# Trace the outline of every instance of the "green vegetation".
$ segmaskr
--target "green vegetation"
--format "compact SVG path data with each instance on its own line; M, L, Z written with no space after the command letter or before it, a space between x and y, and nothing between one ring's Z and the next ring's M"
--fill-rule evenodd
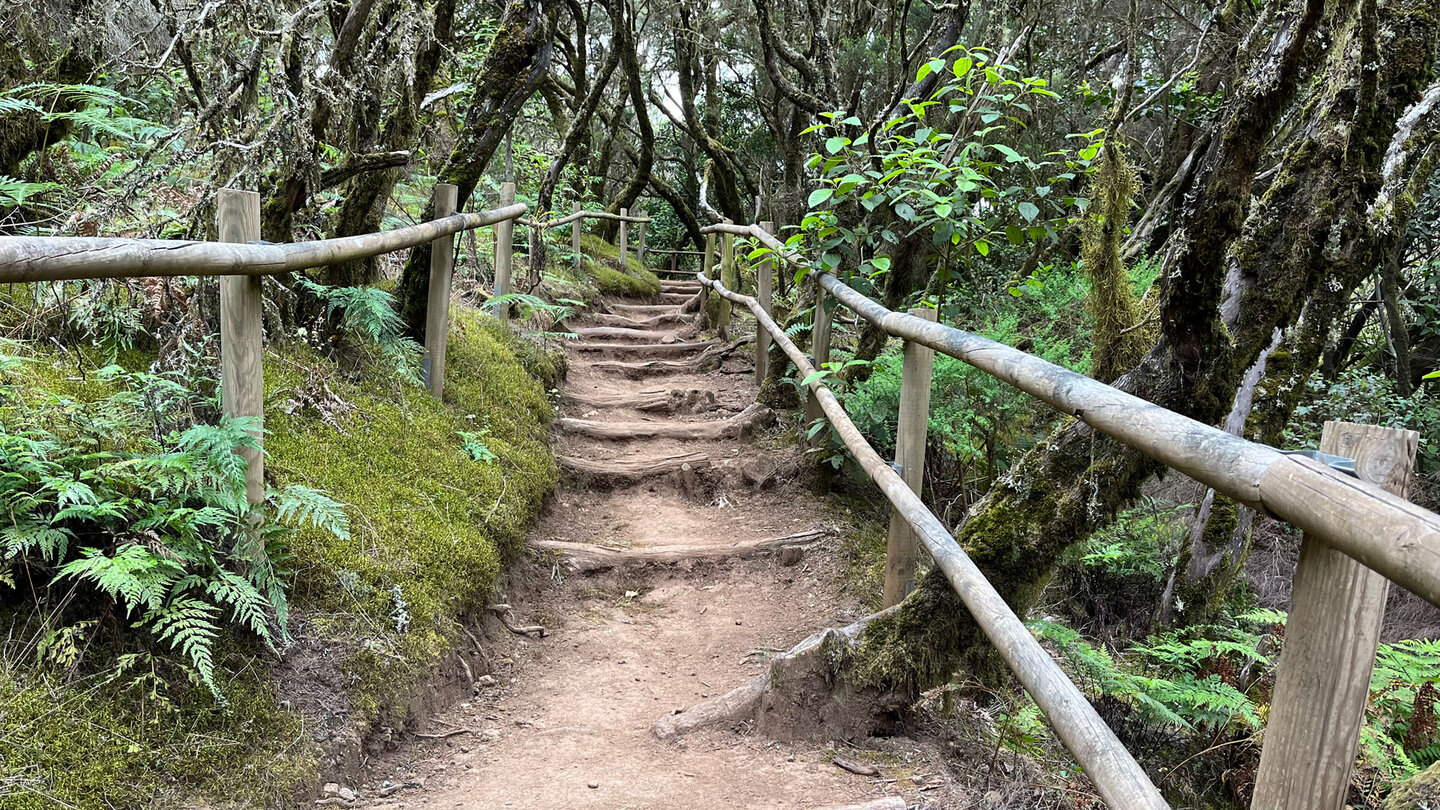
M346 698L358 720L401 711L411 691L454 640L461 619L487 603L499 571L519 554L526 525L557 478L545 435L552 409L546 395L563 374L563 356L545 343L518 337L492 317L459 309L452 322L445 403L436 402L413 378L414 346L399 338L388 295L377 290L320 288L338 322L336 339L270 345L266 365L268 507L256 526L244 507L244 470L233 450L255 444L244 420L219 420L215 381L196 369L213 368L201 353L184 369L159 374L125 369L151 367L156 357L143 351L90 350L69 358L14 344L4 357L0 437L8 506L22 518L4 529L0 612L12 630L0 670L0 759L6 766L0 802L8 807L177 805L188 796L222 796L240 805L279 806L316 775L316 750L302 718L281 704L273 651L294 643L338 650ZM10 300L27 303L28 289Z
M660 283L658 277L638 261L632 248L627 254L627 262L624 268L619 267L619 250L617 246L593 234L582 234L581 247L584 258L582 269L592 280L599 292L612 295L645 297L659 295Z
M270 422L269 465L277 480L328 490L356 515L352 536L344 539L304 530L292 539L296 594L328 635L360 641L346 665L356 681L358 706L370 714L389 708L452 641L458 618L484 604L498 573L519 554L528 522L556 481L556 468L545 442L551 408L541 383L526 370L524 357L542 374L554 371L543 352L508 332L490 317L456 311L448 353L445 403L437 403L421 388L396 381L377 392L374 380L339 380L311 350L287 346L267 371L267 399L284 405ZM354 408L327 420L315 392L326 390ZM481 437L493 459L475 461L466 449Z

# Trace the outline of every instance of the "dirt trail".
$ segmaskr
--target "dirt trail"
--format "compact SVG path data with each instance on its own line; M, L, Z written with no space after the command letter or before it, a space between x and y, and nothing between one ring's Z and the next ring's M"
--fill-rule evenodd
M755 407L747 348L716 359L725 344L704 344L679 303L694 284L666 282L665 306L622 305L577 324L582 340L574 346L554 443L571 474L531 534L531 545L562 549L552 566L555 582L512 616L512 623L545 625L545 638L507 636L474 698L432 719L428 739L417 739L371 763L360 794L374 807L513 808L814 808L846 805L894 794L910 781L858 776L835 767L828 747L780 744L728 729L693 734L676 743L659 741L650 731L656 719L738 686L759 672L766 658L824 627L844 624L859 616L859 606L843 597L831 554L837 530L824 505L800 489L784 469L794 453L769 453L747 437L768 415ZM635 565L631 560L648 555L668 564ZM645 365L661 354L666 366Z

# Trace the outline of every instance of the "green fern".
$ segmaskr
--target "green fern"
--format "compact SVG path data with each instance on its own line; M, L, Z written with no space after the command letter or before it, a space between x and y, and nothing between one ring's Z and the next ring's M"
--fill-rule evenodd
M275 516L277 521L297 526L308 525L329 533L340 539L348 540L350 536L348 519L343 506L321 491L300 485L290 485L280 491L271 490L270 496L275 504Z

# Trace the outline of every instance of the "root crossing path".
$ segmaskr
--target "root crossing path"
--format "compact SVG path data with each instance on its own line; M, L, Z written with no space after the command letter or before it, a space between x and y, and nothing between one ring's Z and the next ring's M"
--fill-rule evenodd
M843 596L838 564L832 560L838 529L824 505L794 482L794 450L767 452L753 439L774 417L755 402L749 352L729 343L704 340L683 307L696 282L665 282L665 305L619 304L578 324L554 442L568 479L530 536L543 564L527 586L514 581L506 621L514 631L487 645L490 674L479 674L473 696L427 720L420 734L372 761L358 787L359 803L378 807L509 808L829 808L889 800L874 807L905 807L896 796L910 782L851 773L832 763L837 751L824 743L776 743L731 727L699 731L674 742L656 739L651 727L664 716L735 688L761 671L767 659L821 628L843 625L860 615L859 607Z

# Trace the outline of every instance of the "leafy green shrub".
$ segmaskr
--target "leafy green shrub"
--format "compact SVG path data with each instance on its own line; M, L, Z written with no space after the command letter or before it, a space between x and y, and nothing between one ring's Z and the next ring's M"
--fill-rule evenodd
M1121 513L1111 524L1067 551L1057 568L1055 591L1062 596L1065 611L1084 631L1134 636L1148 631L1171 564L1187 535L1181 506L1143 499L1139 504Z
M1324 421L1347 421L1393 428L1407 428L1419 431L1421 468L1427 471L1440 470L1440 447L1435 446L1435 438L1440 435L1440 406L1432 396L1422 390L1407 398L1396 394L1393 381L1382 373L1371 369L1356 367L1342 371L1334 381L1327 381L1317 372L1307 381L1301 402L1295 409L1285 431L1285 443L1291 447L1318 447Z

